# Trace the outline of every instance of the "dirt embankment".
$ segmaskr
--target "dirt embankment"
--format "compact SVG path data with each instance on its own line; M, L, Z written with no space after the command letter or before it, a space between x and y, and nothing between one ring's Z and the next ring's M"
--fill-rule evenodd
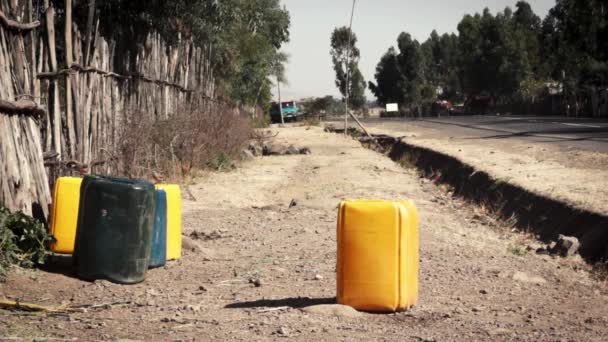
M406 170L386 157L364 148L357 142L339 135L323 133L321 128L281 128L278 139L294 145L311 147L312 155L257 158L235 171L208 175L189 187L196 201L186 200L184 204L184 234L195 237L194 251L187 250L183 259L164 268L150 271L146 282L133 286L120 286L101 281L90 283L75 279L66 266L59 263L47 271L13 272L6 283L0 285L1 296L49 305L89 305L85 313L39 315L0 310L0 337L158 340L271 340L287 337L297 340L402 340L406 341L461 340L570 340L601 341L608 333L607 294L605 285L592 280L581 258L559 259L527 252L526 246L535 247L536 242L524 235L512 233L510 227L493 219L481 210L451 196L447 189L420 178L414 170ZM336 206L344 198L410 198L416 200L421 216L420 304L413 311L389 315L358 313L329 305L335 302ZM293 198L297 205L288 208Z
M565 149L550 143L519 139L504 139L482 140L472 136L460 135L456 138L449 135L449 131L418 125L414 122L392 121L388 120L367 125L372 133L403 137L407 143L449 155L456 158L480 171L486 172L496 178L542 195L568 204L579 209L592 211L601 214L608 214L608 155L603 153Z
M605 268L604 263L608 261L608 220L608 216L574 206L568 202L527 189L513 182L506 181L466 163L454 156L432 149L409 143L404 139L391 136L374 134L371 138L355 128L350 128L348 134L357 138L366 147L387 155L388 157L406 167L417 169L425 177L432 180L436 184L444 184L450 187L453 194L487 210L495 217L510 223L521 231L535 235L548 244L557 241L560 235L574 237L580 245L579 253L590 263ZM326 131L343 134L344 130L328 124Z

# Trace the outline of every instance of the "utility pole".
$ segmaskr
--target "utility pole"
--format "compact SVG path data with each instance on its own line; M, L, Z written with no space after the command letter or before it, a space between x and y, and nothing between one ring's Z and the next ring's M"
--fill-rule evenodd
M352 36L352 24L354 15L356 0L353 0L353 2L349 27L349 32L347 49L346 64L346 74L345 97L345 107L344 130L344 134L347 135L348 133L348 123L349 107L350 73L350 68L349 70L350 63L350 59L351 51L350 51Z
M281 124L284 125L284 118L282 108L281 100L280 79L278 75L277 74L277 79L278 97L278 105L280 113L281 120Z

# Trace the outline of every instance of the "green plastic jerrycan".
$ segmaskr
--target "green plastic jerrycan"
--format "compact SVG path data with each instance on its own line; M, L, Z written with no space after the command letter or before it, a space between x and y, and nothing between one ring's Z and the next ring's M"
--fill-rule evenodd
M77 275L81 278L87 280L106 279L113 282L125 284L131 284L138 283L144 280L149 264L152 242L152 237L155 213L155 187L147 181L97 176L86 176L83 180L80 191L80 202L76 238L73 258Z

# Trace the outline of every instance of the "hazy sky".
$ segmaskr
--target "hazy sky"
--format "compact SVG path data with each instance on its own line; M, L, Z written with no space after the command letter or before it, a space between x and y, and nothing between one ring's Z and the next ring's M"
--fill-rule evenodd
M398 35L404 31L408 32L416 39L421 42L427 39L434 28L440 34L457 31L457 25L464 15L482 11L487 6L493 14L509 6L513 8L518 0L357 0L353 29L358 38L358 46L361 51L360 68L366 80L374 80L375 67L382 56L390 46L395 46ZM283 5L291 12L291 41L282 49L292 56L286 71L290 83L282 87L282 99L297 99L310 96L339 95L334 83L334 74L329 53L330 36L335 27L348 25L353 0L282 0ZM556 0L528 0L536 14L543 18L554 5ZM373 98L368 90L368 99Z

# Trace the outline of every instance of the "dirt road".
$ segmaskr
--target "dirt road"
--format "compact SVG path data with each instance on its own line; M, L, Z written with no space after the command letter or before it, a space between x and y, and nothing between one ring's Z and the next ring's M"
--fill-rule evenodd
M365 340L436 341L465 340L558 340L601 341L608 335L608 293L605 284L593 281L580 259L556 259L525 251L535 242L486 216L482 211L453 198L446 191L419 177L413 170L404 170L384 156L363 148L356 141L315 128L282 128L277 139L287 143L311 147L312 155L257 158L232 172L207 175L190 187L197 201L186 201L184 211L185 235L196 235L199 248L195 252L188 250L182 260L149 272L147 280L139 285L121 286L102 281L87 283L74 278L65 263L58 262L48 271L21 271L11 273L6 283L0 285L0 296L47 305L89 305L84 313L37 315L0 310L0 338L74 338L84 340L271 340L285 338L305 341ZM336 205L344 198L411 198L417 202L421 219L420 302L412 312L385 315L358 313L333 306L315 306L335 303ZM291 199L296 199L297 206L288 209Z

